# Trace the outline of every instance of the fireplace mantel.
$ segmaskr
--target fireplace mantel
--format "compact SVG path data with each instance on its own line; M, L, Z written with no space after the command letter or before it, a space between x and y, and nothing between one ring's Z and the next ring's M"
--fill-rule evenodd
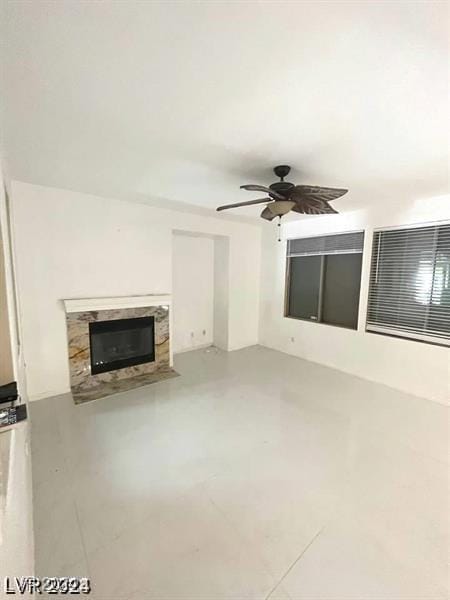
M66 313L71 313L104 310L131 308L171 305L171 294L150 294L148 295L143 295L116 297L90 298L68 299L63 300Z

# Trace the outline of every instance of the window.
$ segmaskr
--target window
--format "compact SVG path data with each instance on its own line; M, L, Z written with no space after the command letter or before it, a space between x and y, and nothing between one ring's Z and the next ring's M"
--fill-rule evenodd
M349 233L289 240L287 248L287 282L285 316L295 318L308 320L355 329L357 328L361 273L362 253L364 236L363 232Z
M437 224L433 225L399 229L377 230L374 235L370 281L367 323L366 327L368 331L387 334L447 345L450 345L450 224Z

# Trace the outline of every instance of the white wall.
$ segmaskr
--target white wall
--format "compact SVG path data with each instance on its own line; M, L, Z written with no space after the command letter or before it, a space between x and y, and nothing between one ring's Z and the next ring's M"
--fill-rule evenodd
M10 321L8 303L8 295L6 279L5 259L3 245L4 246L0 229L0 358L0 386L14 380L14 371L12 355L12 349L10 329Z
M363 261L358 331L285 318L283 314L286 258L286 242L277 243L275 228L265 227L263 235L260 318L260 343L269 347L400 389L413 394L445 403L450 399L450 353L447 348L364 332L367 302L370 253L374 228L427 222L450 218L450 198L440 197L413 203L394 203L381 205L374 200L374 209L370 211L364 210L330 216L310 217L286 223L282 229L284 239L325 233L366 230Z
M69 388L69 377L65 315L61 300L65 298L113 296L172 292L172 231L177 230L227 237L229 244L229 271L227 349L231 350L257 343L258 337L261 227L224 219L158 208L12 181L11 194L17 281L20 298L20 313L29 397L35 399L66 392Z
M214 345L219 348L224 350L229 347L229 299L230 295L229 290L229 259L230 253L229 242L229 238L222 236L216 236L214 240L214 312L213 316L214 322L214 332L213 337ZM260 257L258 255L258 262Z
M174 230L215 236L215 261L228 265L228 281L222 281L224 311L217 319L222 325L222 337L229 351L258 343L258 320L260 324L259 343L421 396L444 402L449 398L449 351L441 347L364 332L372 228L450 218L450 203L448 197L430 199L415 203L380 205L374 202L374 210L349 212L339 215L306 218L285 223L282 235L291 237L362 229L366 229L366 248L363 264L359 331L354 331L284 318L283 311L285 267L285 243L276 242L276 227L265 223L261 257L261 227L252 225L92 196L17 182L12 183L12 211L22 334L30 398L34 399L69 391L65 315L61 302L62 298L172 292L172 240Z
M172 254L173 281L172 294L172 329L173 349L174 353L211 345L213 341L214 313L214 241L213 237L180 234L175 232L173 237Z
M5 575L13 576L34 575L34 549L31 465L30 455L29 422L25 421L6 431L0 431L0 578L2 582ZM23 361L18 338L18 328L16 324L12 257L10 251L7 203L3 183L2 173L0 167L0 238L3 243L4 268L2 285L5 286L9 331L8 337L11 344L11 355L14 376L17 381L22 403L27 401L27 393L24 376ZM0 360L3 360L3 355L0 351Z

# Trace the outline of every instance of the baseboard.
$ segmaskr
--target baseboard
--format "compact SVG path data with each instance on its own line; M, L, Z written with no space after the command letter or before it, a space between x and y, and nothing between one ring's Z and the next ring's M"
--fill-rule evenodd
M65 394L71 392L71 388L66 388L68 389L60 390L51 390L34 394L29 394L28 398L29 402L32 402L48 398Z
M372 378L367 375L362 375L361 373L338 367L334 365L316 361L309 358L303 357L293 351L289 351L283 347L267 343L261 341L260 346L298 359L304 361L337 371L356 378L379 385L384 386L397 391L420 399L438 404L446 407L450 406L448 401L432 395L421 395L414 391L393 384L384 380Z
M198 350L205 349L214 345L211 341L210 343L203 344L189 347L175 351L174 350L174 355L176 355L192 351Z

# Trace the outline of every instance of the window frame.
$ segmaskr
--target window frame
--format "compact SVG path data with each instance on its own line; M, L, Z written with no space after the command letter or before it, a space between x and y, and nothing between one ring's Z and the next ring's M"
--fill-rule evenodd
M368 322L369 316L370 300L371 277L374 267L374 258L373 254L374 248L375 234L378 233L393 231L400 231L417 229L429 227L436 227L450 225L450 219L443 219L441 220L399 225L373 228L372 233L370 256L370 261L368 269L368 279L365 318L365 325L364 329L365 333L387 336L388 337L427 344L446 348L450 348L450 340L430 335L417 333L413 331L409 332L397 330L382 326L372 325L373 330Z
M288 238L286 248L285 283L284 287L285 291L284 295L283 316L285 318L331 327L335 327L349 331L358 331L360 328L360 314L363 272L366 235L366 229L323 233L311 236L307 236ZM326 254L318 254L321 258L320 279L318 302L318 319L313 319L302 317L297 317L289 314L289 307L291 280L290 276L291 270L291 260L296 257L287 254L288 241L299 239L306 239L322 237L331 237L339 235L354 234L363 233L363 246L360 252L349 251L333 252ZM345 325L324 322L320 320L323 310L323 295L325 271L325 257L338 254L342 255L347 254L361 254L361 266L359 282L358 307L356 322L355 327L349 327Z

